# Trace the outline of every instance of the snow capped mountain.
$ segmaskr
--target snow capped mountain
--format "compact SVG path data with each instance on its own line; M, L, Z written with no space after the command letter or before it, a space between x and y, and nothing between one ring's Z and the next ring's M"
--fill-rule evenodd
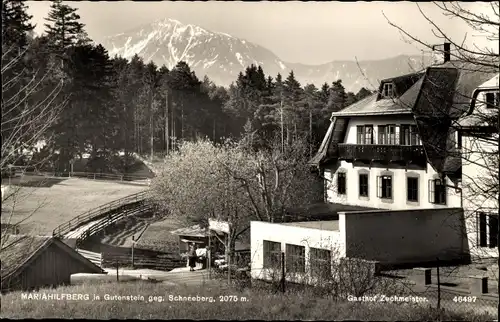
M128 59L137 54L147 62L152 60L159 66L164 65L171 69L180 61L186 61L201 80L207 74L216 84L226 86L235 81L238 73L251 64L261 65L265 73L274 77L279 73L285 78L292 69L298 80L304 83L313 83L318 86L325 82L330 83L340 78L348 90L356 91L363 86L370 86L370 82L376 85L379 79L410 72L411 62L420 67L421 62L418 58L402 56L387 60L359 63L368 77L368 81L362 74L356 62L351 61L339 62L333 62L316 66L285 62L269 50L261 46L224 33L210 31L198 26L190 24L184 24L174 19L166 18L104 39L103 45L109 52L110 56L118 55Z

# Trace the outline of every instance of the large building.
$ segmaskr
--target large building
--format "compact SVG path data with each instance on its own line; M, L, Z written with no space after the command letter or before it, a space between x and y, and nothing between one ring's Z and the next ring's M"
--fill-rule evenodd
M499 73L497 69L488 70L466 63L449 60L450 54L445 52L445 62L415 73L382 80L378 92L331 115L331 123L318 152L310 162L322 172L325 184L325 201L339 209L344 206L361 207L366 209L340 210L332 220L314 223L300 222L285 224L252 222L252 277L270 279L269 272L274 272L278 253L285 253L285 271L289 272L287 266L298 264L301 277L314 271L314 258L320 262L327 259L333 265L335 257L357 257L389 265L430 263L437 258L444 261L469 260L472 249L477 246L467 240L477 236L478 244L484 248L497 242L492 236L495 230L494 206L483 207L481 212L466 218L464 209L467 198L478 201L470 190L463 188L464 173L474 177L476 170L462 164L463 146L468 135L476 135L474 131L465 132L461 124L463 117L471 112L471 95L488 87L490 91L491 79ZM289 268L293 273L297 268ZM498 192L498 176L496 186Z
M463 206L467 223L467 230L472 257L498 257L498 231L499 205L498 201L499 185L498 168L499 170L498 139L499 87L499 74L479 85L472 94L470 109L465 117L459 121L460 128L461 148L463 157L462 166Z

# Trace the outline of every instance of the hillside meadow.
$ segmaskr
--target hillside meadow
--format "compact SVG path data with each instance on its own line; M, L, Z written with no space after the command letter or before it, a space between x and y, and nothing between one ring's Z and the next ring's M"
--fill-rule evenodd
M212 286L190 287L173 286L159 283L141 282L137 283L103 284L92 284L62 287L58 289L42 290L33 294L60 294L76 294L83 298L88 295L87 300L63 300L23 299L21 291L1 296L2 305L1 318L47 318L124 319L128 318L149 319L238 320L256 319L265 320L376 320L406 321L429 320L480 321L493 320L492 316L475 314L471 312L456 313L445 311L439 312L428 307L408 304L377 303L338 301L304 291L281 293L274 293L260 289L237 290L232 288ZM137 300L124 298L127 296L137 296ZM109 298L117 295L123 296L123 299ZM197 298L201 301L190 300L186 297ZM101 299L93 299L97 295Z

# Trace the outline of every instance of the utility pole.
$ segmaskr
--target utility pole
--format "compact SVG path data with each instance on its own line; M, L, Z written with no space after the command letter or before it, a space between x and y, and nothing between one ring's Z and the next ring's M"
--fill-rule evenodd
M227 235L227 249L227 257L228 275L228 285L232 284L231 283L231 258L230 241L230 229Z

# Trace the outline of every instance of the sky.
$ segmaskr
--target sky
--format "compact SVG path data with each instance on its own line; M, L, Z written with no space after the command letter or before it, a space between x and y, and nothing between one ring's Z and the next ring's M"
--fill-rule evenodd
M421 15L416 3L410 2L300 2L296 1L278 2L228 2L224 1L190 2L175 1L145 2L141 1L95 2L85 1L79 2L63 1L69 5L77 9L90 37L99 43L106 36L114 35L163 18L172 18L186 24L194 24L209 30L221 32L258 44L272 51L284 61L308 64L320 64L335 60L374 60L392 57L402 54L422 54L422 46L406 41L397 29L389 25L386 17L412 34L427 42L439 44L443 42L432 34L432 27ZM482 46L491 46L486 40L476 35L460 20L445 17L433 3L423 2L418 4L427 15L453 38L460 42L468 32L469 41ZM29 13L33 16L33 21L37 26L35 31L39 34L43 32L45 19L50 8L50 1L26 1ZM475 2L462 5L475 10L485 10L486 3Z

